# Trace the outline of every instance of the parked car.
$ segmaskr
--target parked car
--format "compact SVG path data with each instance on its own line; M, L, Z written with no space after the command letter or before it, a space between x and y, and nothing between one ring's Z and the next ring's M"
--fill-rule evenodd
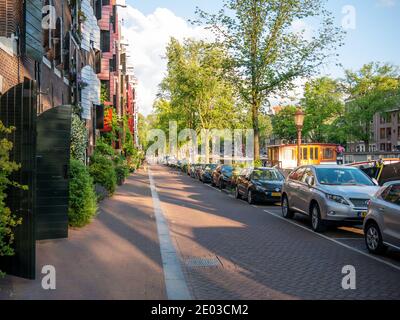
M358 168L365 172L369 177L374 179L378 181L379 185L383 185L388 182L400 180L400 159L379 159L381 160L376 160L349 164L349 166L353 166Z
M232 166L228 165L220 165L213 171L212 175L212 179L211 184L220 188L220 189L224 189L226 186L230 186L231 185L231 181L233 170Z
M300 167L296 169L288 176L283 185L282 194L282 213L285 218L293 218L294 212L298 212L310 216L312 229L317 232L322 232L328 224L343 225L357 225L362 223L367 213L368 207L368 203L372 197L379 189L372 179L363 172L357 168L335 165L310 165Z
M199 179L200 181L200 175L202 171L205 168L206 164L201 164L197 165L195 169L195 173L194 177L195 179Z
M199 174L199 180L203 182L204 183L211 183L213 170L214 171L217 167L217 164L208 164L204 166L203 166L200 171Z
M369 204L368 213L364 221L364 232L366 245L369 252L376 254L383 254L389 246L390 246L400 249L400 180L388 183L377 192L372 198Z
M190 170L190 176L193 178L197 178L197 172L198 168L202 166L203 165L198 163L196 164L191 165Z
M251 170L251 168L247 167L248 168L234 167L233 168L233 169L231 181L231 186L232 188L236 188L238 178L241 176L245 176L248 170Z
M279 202L281 199L281 194L284 177L276 168L256 168L244 170L245 174L238 177L235 190L235 194L236 198L246 198L250 205L258 201L275 202Z

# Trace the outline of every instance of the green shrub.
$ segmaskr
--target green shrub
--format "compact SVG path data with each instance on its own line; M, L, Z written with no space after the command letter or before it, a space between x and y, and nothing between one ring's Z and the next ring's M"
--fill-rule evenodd
M97 198L94 189L93 180L89 173L88 169L80 160L71 159L70 164L70 174L69 209L68 213L70 226L77 227L82 227L90 222L95 215L97 210Z
M96 150L91 159L89 170L90 174L92 177L94 182L99 184L106 188L111 196L115 191L117 182L117 178L113 162L111 159L106 156L101 154Z
M75 159L79 160L84 163L86 158L86 151L88 140L88 131L86 127L85 121L81 120L79 116L75 113L72 114L71 138L71 156Z
M6 205L5 200L7 196L6 193L7 188L12 186L26 190L27 188L16 183L10 180L9 177L12 172L19 170L20 166L16 163L10 160L9 154L13 147L13 143L6 139L6 134L11 134L14 128L6 128L0 120L0 198L0 256L10 256L14 255L14 251L12 247L14 236L13 229L18 225L22 223L22 220L17 218ZM0 271L0 277L5 274Z
M114 148L101 138L102 139L97 140L96 143L96 149L95 149L97 153L102 155L110 157L114 157L116 154Z
M122 185L127 177L128 177L130 171L129 170L128 162L125 157L121 156L123 155L119 155L114 157L114 165L117 178L117 183L118 185Z

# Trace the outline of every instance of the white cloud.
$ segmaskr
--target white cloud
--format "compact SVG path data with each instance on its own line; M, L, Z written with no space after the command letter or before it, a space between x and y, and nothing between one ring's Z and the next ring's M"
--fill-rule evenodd
M152 14L146 15L131 6L127 6L121 13L124 20L124 24L122 32L125 42L130 43L128 48L131 61L135 69L135 74L138 80L138 98L139 112L147 115L151 112L154 100L158 91L158 86L164 77L166 70L166 61L162 58L165 54L166 46L171 36L181 40L185 38L206 39L212 39L210 32L200 27L196 27L191 25L182 18L177 16L171 11L165 8L157 8Z
M392 7L396 5L396 0L378 0L378 4L381 6L386 7Z

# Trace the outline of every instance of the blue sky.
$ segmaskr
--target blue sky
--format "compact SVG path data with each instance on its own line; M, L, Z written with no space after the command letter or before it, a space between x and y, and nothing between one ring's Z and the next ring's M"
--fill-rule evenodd
M344 47L338 52L340 55L339 60L345 68L358 69L365 63L373 61L389 62L400 66L400 0L328 0L327 7L335 15L337 24L340 25L344 16L342 12L343 7L349 5L354 7L356 15L355 29L348 29ZM143 23L141 32L145 33L144 29L148 28L149 23L158 25L162 29L160 18L170 30L169 34L175 36L175 32L165 19L170 19L173 26L178 21L176 28L184 28L191 29L190 25L184 27L184 21L194 17L196 5L209 12L215 12L222 6L222 0L126 0L127 4L137 10L136 14L131 13L133 23ZM334 77L342 77L342 68L337 68L333 64L325 67L322 73L329 74ZM149 93L144 108L149 110L150 98ZM140 70L141 66L137 66L139 74L145 75L144 70ZM156 43L154 43L151 53L154 53ZM191 35L191 31L187 31L184 36ZM141 53L143 58L146 54L144 49ZM159 46L163 46L164 42L159 42ZM162 77L161 73L154 81ZM159 48L161 53L165 48ZM155 89L151 89L153 96ZM136 30L133 25L131 30ZM162 12L161 8L167 9ZM136 45L133 40L132 46ZM141 15L138 19L139 11ZM161 70L164 65L160 65Z

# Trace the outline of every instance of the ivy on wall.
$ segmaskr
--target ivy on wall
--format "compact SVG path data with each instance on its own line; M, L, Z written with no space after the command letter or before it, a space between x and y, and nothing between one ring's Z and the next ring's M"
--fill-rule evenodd
M79 115L73 112L72 116L71 137L71 157L84 163L86 158L86 150L88 142L88 131L86 127L85 121L80 119Z

